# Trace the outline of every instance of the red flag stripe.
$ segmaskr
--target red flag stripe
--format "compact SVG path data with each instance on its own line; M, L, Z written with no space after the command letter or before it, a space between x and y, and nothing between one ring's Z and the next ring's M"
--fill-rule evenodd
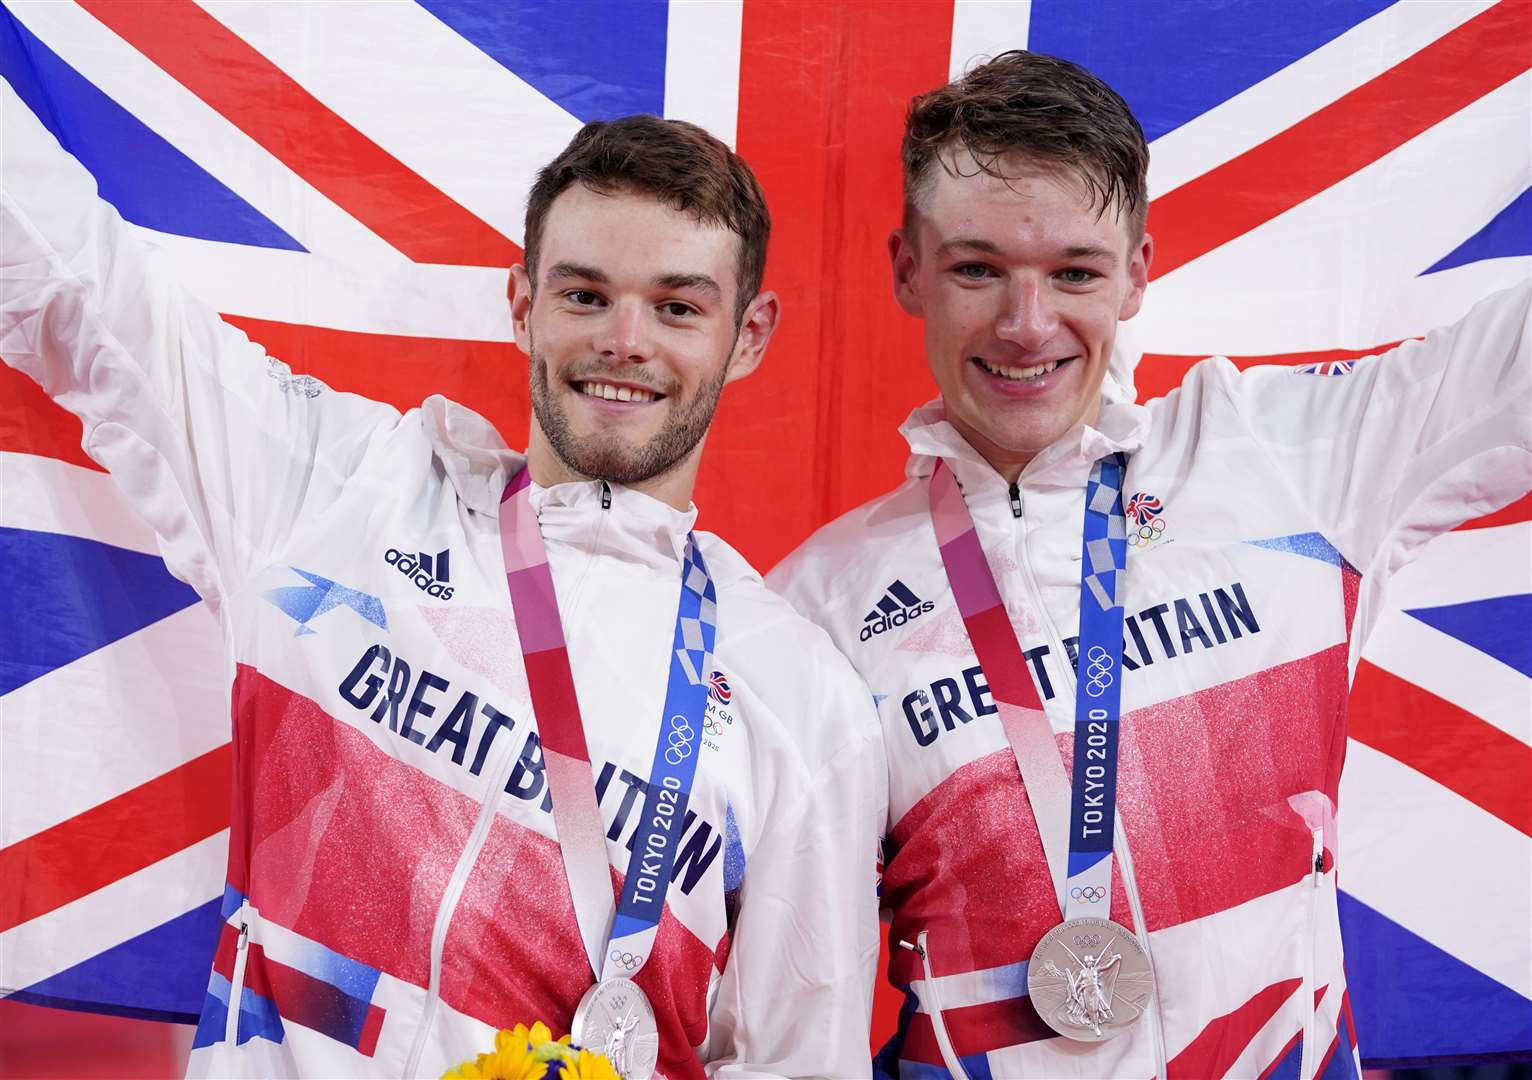
M83 429L81 421L48 398L38 385L19 371L0 363L0 451L18 452L51 458L98 471L105 471L85 455L81 446Z
M1532 521L1532 491L1521 498L1497 511L1464 523L1457 527L1461 530L1487 528Z
M456 202L329 109L265 57L189 0L80 0L84 8L367 227L416 262L506 267L521 260L518 246Z
M229 827L232 746L226 743L160 776L54 826L0 850L0 881L7 883L0 895L0 933L32 920L147 867Z
M1157 241L1152 276L1159 277L1240 236L1350 176L1528 69L1532 62L1526 43L1532 31L1532 5L1509 0L1471 19L1386 72L1263 143L1153 201L1148 224Z
M1365 660L1358 663L1351 696L1350 736L1434 780L1527 835L1532 837L1532 791L1525 780L1532 772L1532 747L1467 711Z
M333 389L355 393L407 410L420 404L427 397L436 393L458 402L471 402L474 409L491 422L510 446L524 445L530 411L525 358L511 343L414 337L348 331L226 314L223 318L297 372L314 375Z

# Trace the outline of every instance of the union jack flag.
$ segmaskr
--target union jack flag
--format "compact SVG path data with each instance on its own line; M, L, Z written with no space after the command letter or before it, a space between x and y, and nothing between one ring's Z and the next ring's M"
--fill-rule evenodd
M1349 374L1353 369L1355 364L1355 360L1335 360L1297 365L1294 369L1296 373L1326 376L1337 376Z
M252 4L221 0L7 0L0 12L0 75L96 176L102 192L201 298L299 373L406 408L435 392L472 404L515 442L526 429L526 385L504 304L505 267L519 259L523 192L584 121L644 110L697 121L740 150L756 168L777 217L769 279L789 314L764 371L727 394L696 495L706 520L764 570L821 521L897 483L904 452L894 432L908 407L930 396L918 327L891 300L881 243L900 210L897 145L905 102L987 54L1023 46L1080 60L1125 93L1151 139L1153 285L1123 344L1140 352L1139 397L1167 393L1199 357L1309 365L1318 375L1461 315L1475 299L1532 273L1530 4L1510 1L1222 0L1217 5L927 0L807 4L791 0L628 0ZM0 367L0 562L10 573L0 612L0 993L35 1002L194 1022L218 942L231 754L221 629L188 587L168 576L149 531L79 447L80 426L20 376ZM1532 499L1441 537L1403 574L1358 663L1345 789L1343 913L1361 1053L1373 1061L1532 1051L1532 642Z
M708 678L710 696L720 704L728 704L732 697L732 690L729 683L723 673L715 670Z

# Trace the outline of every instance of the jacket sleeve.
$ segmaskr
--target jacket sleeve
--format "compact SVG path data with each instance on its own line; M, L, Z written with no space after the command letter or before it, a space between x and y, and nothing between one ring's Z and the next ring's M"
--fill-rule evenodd
M746 867L732 943L713 1002L708 1043L703 1054L712 1077L870 1077L869 1037L872 992L879 952L877 846L886 812L887 788L880 730L866 686L836 652L828 676L808 689L818 700L819 729L828 735L818 769L805 775L801 790L783 790Z
M293 374L180 288L171 273L97 193L93 179L24 105L8 84L0 80L0 128L5 133L0 175L0 357L35 380L53 399L82 420L84 451L105 468L157 535L168 566L216 607L264 556L277 550L304 508L328 500L381 432L399 421L395 410L351 395L330 393L318 380Z
M1255 439L1304 504L1310 506L1326 537L1357 569L1386 576L1413 556L1428 539L1473 517L1491 512L1525 494L1532 483L1532 358L1529 354L1529 305L1532 289L1522 287L1495 295L1477 304L1461 321L1377 356L1358 360L1349 374L1330 377L1297 374L1286 368L1253 368L1233 381L1238 408Z

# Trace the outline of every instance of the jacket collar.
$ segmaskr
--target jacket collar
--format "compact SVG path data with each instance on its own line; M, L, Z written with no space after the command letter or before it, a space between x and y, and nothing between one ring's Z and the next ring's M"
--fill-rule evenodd
M615 484L609 485L610 507L602 508L602 481L563 482L545 488L534 483L530 495L546 543L564 543L597 554L609 555L657 567L672 567L680 561L697 516L695 504L682 511L644 493ZM478 513L498 516L504 487L526 461L525 455L508 448L494 426L473 410L435 394L422 403L421 412L427 438L463 503Z
M1143 445L1150 426L1150 412L1145 406L1105 396L1095 425L1078 424L1037 455L1021 472L1022 485L1084 486L1093 462L1112 452L1136 453ZM979 454L947 419L944 402L939 397L914 410L899 430L912 449L905 475L916 480L930 475L938 459L946 460L962 487L1007 486L998 472Z

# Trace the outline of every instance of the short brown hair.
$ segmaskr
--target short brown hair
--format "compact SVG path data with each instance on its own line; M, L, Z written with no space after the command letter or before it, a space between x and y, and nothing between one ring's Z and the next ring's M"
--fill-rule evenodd
M1148 148L1141 128L1121 96L1094 75L1074 63L1044 54L1015 50L1002 53L952 83L911 100L902 147L906 215L927 188L933 163L950 170L941 153L956 146L968 150L982 172L1004 179L998 159L1012 153L1072 171L1084 181L1101 214L1115 207L1129 215L1135 240L1142 235L1147 207Z
M738 236L737 276L740 289L735 314L737 324L762 284L771 223L762 191L748 165L726 145L695 124L648 115L635 115L609 121L588 122L554 160L540 171L530 193L525 217L524 246L527 267L535 289L537 260L544 221L554 200L576 182L598 192L622 191L648 195L694 217L703 224L724 226Z

